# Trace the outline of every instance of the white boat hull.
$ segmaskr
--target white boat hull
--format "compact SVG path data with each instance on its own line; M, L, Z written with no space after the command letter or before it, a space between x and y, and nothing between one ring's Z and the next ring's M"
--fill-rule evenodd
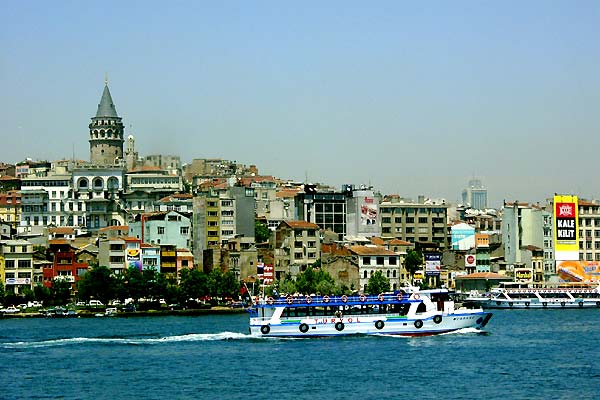
M566 300L548 299L544 301L540 301L537 299L526 300L528 299L515 299L511 300L505 299L487 299L485 300L478 300L477 303L481 305L484 309L568 309L591 308L600 308L600 300L590 300L592 301L578 299L572 300Z
M283 319L277 322L267 321L261 318L250 318L250 332L255 335L270 337L314 337L352 335L387 335L420 336L433 335L455 331L466 328L482 329L493 315L489 312L465 310L464 314L460 312L449 315L432 315L422 318L408 318L404 316L387 315L351 316L339 318L325 318Z

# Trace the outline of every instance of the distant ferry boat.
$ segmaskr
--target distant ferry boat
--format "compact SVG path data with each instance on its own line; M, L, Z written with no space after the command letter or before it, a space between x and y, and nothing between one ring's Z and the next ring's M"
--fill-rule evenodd
M592 287L585 285L576 284L572 285L547 285L543 287L502 287L492 290L490 293L482 295L477 292L473 292L465 299L465 303L470 303L476 306L480 306L486 309L528 309L587 308L596 307L600 308L600 286Z
M361 334L366 335L383 334L388 335L421 336L432 335L456 331L465 328L483 329L493 315L480 309L455 308L455 304L446 289L435 289L408 293L350 296L291 296L275 299L271 297L261 299L251 308L250 333L266 337L313 337Z

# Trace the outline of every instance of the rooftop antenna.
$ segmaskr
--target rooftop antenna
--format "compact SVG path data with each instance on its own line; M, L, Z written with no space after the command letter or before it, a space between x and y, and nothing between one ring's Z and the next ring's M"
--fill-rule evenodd
M104 82L105 80L105 85L108 85L108 75L106 71L105 73L105 78Z

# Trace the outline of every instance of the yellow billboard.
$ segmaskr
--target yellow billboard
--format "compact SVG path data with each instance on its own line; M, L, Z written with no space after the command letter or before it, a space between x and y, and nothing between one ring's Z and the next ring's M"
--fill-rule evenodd
M579 260L579 238L578 215L578 197L570 195L555 195L553 204L554 216L554 239L555 259L558 261L575 260Z

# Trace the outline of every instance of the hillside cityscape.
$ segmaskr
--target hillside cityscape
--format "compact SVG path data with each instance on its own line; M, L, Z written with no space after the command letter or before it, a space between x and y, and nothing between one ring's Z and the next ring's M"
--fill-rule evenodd
M476 176L466 182L460 205L424 195L412 200L397 194L383 194L369 184L347 183L337 186L314 182L301 182L260 174L258 165L245 165L225 159L195 159L185 165L177 155L158 154L142 155L136 151L135 137L127 134L106 82L98 106L89 126L90 160L68 159L53 161L26 159L15 164L0 164L0 216L1 222L0 273L4 296L35 298L37 293L61 286L64 300L80 298L83 278L92 279L92 270L105 270L113 277L126 277L132 282L134 271L152 275L146 282L155 281L155 273L174 285L200 278L198 272L223 283L220 290L186 289L185 297L201 294L221 294L233 300L250 290L252 295L275 283L269 290L278 290L284 281L295 281L311 269L326 274L327 290L368 292L373 275L383 278L387 291L416 284L432 287L445 287L462 291L489 287L502 281L557 282L562 279L555 258L554 200L550 197L534 204L510 199L499 209L488 208L486 185ZM600 260L600 202L578 199L578 231L569 239L579 241L576 259L592 263ZM82 297L108 300L125 296L112 289L112 297L89 291ZM304 286L305 290L318 290L318 286Z

